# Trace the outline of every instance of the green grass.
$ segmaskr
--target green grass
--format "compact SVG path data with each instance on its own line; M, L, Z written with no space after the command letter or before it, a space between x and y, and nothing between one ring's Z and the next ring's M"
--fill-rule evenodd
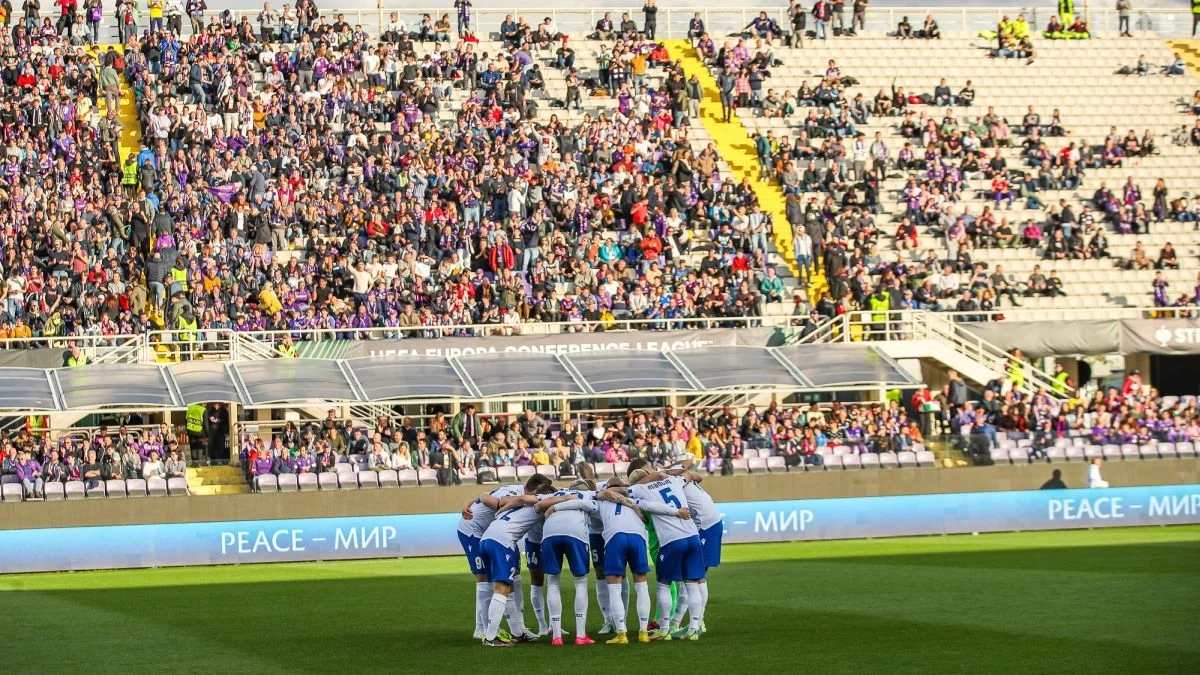
M712 574L707 634L701 642L580 648L534 645L485 650L471 639L474 585L461 558L417 559L0 576L0 671L11 673L64 672L460 672L562 672L566 669L634 667L639 672L924 673L1200 673L1200 526L727 546L724 565ZM601 623L593 596L591 611L593 633ZM571 608L571 584L564 584L564 607Z

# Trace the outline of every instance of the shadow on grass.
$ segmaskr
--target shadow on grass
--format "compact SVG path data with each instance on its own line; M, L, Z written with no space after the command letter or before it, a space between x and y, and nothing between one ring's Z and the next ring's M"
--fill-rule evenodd
M1187 673L1200 671L1200 645L1193 641L1170 645L1108 639L1089 632L1096 625L1069 611L1055 616L1051 603L1073 603L1073 588L1054 571L1163 572L1159 585L1176 591L1177 602L1197 608L1196 545L1155 544L1142 546L1084 547L731 563L714 571L708 622L711 631L701 642L552 649L547 645L524 645L505 650L485 649L471 639L474 586L469 575L447 575L305 579L301 568L281 564L276 582L236 583L241 568L212 568L210 586L0 592L0 614L9 618L0 636L4 672L330 672L480 672L511 669L522 672L560 672L565 668L597 666L603 660L648 671L685 667L695 672L836 672L871 673L990 672ZM961 569L1011 569L1031 587L1011 588L982 572L970 587L976 603L1002 608L982 628L977 608L970 620L956 620L952 609L964 602ZM1195 631L1146 605L1144 613L1128 600L1115 603L1113 621L1135 623L1143 636L1158 631ZM940 567L960 577L960 586L906 583L906 566ZM1102 595L1123 581L1118 576L1084 587ZM565 625L573 628L571 584L564 584ZM877 565L881 573L861 582L848 570ZM601 619L592 595L589 628L594 638ZM932 603L949 606L951 611L920 613ZM1054 635L1038 631L1056 620ZM1179 574L1193 577L1181 585Z

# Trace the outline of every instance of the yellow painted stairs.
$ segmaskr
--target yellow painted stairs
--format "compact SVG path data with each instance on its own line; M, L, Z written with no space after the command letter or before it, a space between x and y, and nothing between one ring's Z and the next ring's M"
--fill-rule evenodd
M1168 47L1179 54L1185 62L1193 75L1200 77L1200 40L1196 39L1173 39L1165 41Z
M188 485L190 494L194 496L241 494L249 493L250 489L246 483L240 468L233 466L209 466L205 467L188 467L187 472Z
M138 153L142 147L142 128L138 117L134 93L121 73L120 82L120 104L117 116L123 126L122 135L118 145L119 149L119 161L123 162L129 153ZM98 45L91 51L92 55L98 57L107 51L110 47L123 54L124 50L123 45L113 43ZM99 96L97 108L101 117L107 116L107 105L104 96Z
M759 166L754 142L739 118L736 109L732 121L727 123L722 120L718 86L708 68L687 40L662 40L672 59L679 61L687 78L696 75L706 96L701 103L701 119L722 158L734 173L738 181L748 178L765 213L771 214L774 226L773 239L776 248L793 275L798 278L799 270L792 251L792 231L786 217L784 193L775 181L760 181L758 175ZM810 300L813 304L828 287L822 271L814 275L808 291Z

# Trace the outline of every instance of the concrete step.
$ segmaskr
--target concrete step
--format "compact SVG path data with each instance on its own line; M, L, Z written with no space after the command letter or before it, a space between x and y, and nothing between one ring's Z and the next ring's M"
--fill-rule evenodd
M192 486L189 484L190 495L194 496L211 496L218 495L247 494L251 492L249 486L243 483L239 485L220 485Z

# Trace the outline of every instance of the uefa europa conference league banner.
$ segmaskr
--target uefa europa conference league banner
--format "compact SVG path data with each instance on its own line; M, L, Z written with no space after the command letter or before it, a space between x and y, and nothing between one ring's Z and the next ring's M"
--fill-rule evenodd
M141 525L0 531L0 573L97 569L451 555L462 553L455 530L459 514L432 514L363 517ZM838 539L1024 530L1041 530L1200 523L1200 484L1090 490L1022 491L731 503L721 504L727 543Z
M777 344L775 328L748 328L744 329L716 329L661 331L613 331L590 333L567 333L474 337L449 337L438 339L411 338L407 339L345 341L344 347L331 354L315 348L311 352L321 358L351 358L369 356L403 356L426 355L443 357L503 353L536 353L563 354L610 351L673 351L711 346L772 346ZM308 350L301 348L301 354L307 355Z

